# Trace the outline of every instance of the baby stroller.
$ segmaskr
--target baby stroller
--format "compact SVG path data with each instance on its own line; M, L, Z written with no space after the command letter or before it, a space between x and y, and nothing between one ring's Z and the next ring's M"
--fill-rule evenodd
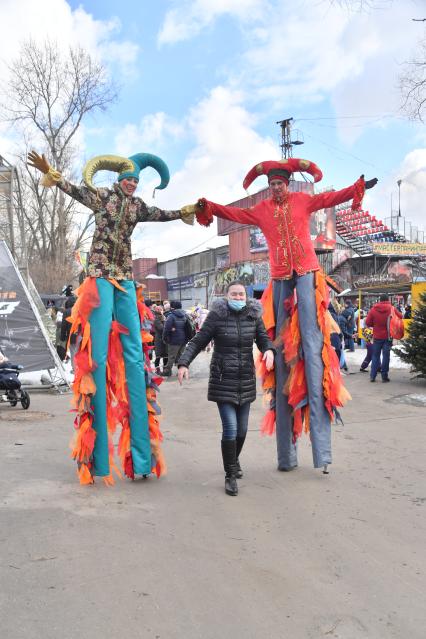
M21 383L19 379L19 373L23 366L14 364L8 361L0 362L0 402L9 402L12 407L16 406L19 400L23 409L28 409L30 405L30 398L29 393L21 388Z

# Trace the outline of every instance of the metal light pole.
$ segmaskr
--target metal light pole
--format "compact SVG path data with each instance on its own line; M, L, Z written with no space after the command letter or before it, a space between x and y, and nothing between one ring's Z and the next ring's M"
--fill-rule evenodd
M401 217L401 206L400 193L400 189L402 181L400 178L398 181L397 179L398 191L398 217Z

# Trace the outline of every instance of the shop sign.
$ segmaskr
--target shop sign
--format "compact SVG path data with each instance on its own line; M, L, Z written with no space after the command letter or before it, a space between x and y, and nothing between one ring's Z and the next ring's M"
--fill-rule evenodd
M389 262L387 266L386 271L379 274L364 275L358 278L354 283L354 288L372 287L374 286L398 284L406 284L411 282L413 278L412 268L413 267L404 260Z
M426 256L426 243L390 243L385 242L381 243L373 243L372 246L374 254L383 255L395 255L418 256Z
M190 275L191 276L187 276L179 278L174 278L168 279L167 284L168 290L172 291L176 290L180 290L186 288L190 288L193 286L194 276Z

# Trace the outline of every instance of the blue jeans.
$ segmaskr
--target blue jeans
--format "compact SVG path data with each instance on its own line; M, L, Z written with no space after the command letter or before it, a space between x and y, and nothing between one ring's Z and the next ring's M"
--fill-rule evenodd
M249 413L250 411L250 402L239 405L226 402L217 402L218 408L222 422L222 427L223 431L222 436L222 440L233 440L237 437L244 437L247 433Z
M392 340L386 339L374 339L373 344L373 349L371 369L370 378L375 379L378 371L381 365L381 373L382 379L387 379L389 370L390 353L392 345ZM382 354L382 360L380 364L380 357Z
M349 351L354 352L355 349L354 342L353 334L351 335L346 334L344 339L345 343L345 348L351 350Z

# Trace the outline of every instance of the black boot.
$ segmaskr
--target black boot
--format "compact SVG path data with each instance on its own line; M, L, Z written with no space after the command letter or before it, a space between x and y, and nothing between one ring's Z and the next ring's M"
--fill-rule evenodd
M234 496L238 495L238 487L236 479L237 468L236 459L236 440L222 440L221 444L223 463L225 474L225 492L229 495Z
M240 437L237 436L236 441L236 454L237 460L236 458L237 471L236 476L238 479L243 477L243 472L241 468L239 460L239 456L243 448L246 437L246 435Z

